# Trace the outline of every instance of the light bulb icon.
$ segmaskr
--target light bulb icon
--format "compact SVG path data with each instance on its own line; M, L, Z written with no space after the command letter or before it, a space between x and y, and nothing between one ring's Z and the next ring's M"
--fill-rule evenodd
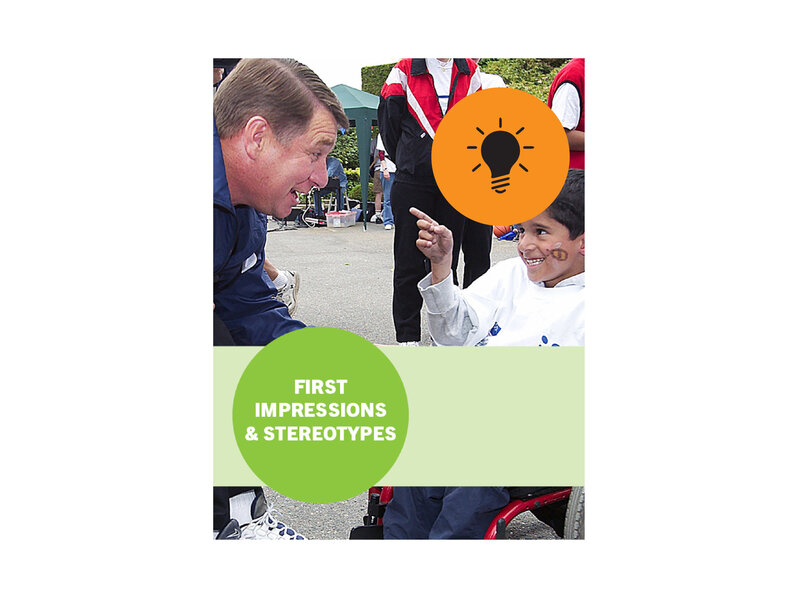
M498 118L499 129L492 132L486 136L480 147L481 156L488 166L491 172L491 189L498 194L504 193L511 183L510 171L516 163L527 173L528 169L521 163L517 163L522 149L533 149L533 146L521 146L516 136L526 128L522 127L513 134L502 129L502 118ZM472 169L473 173L482 165L480 163ZM484 132L477 126L477 131L484 136ZM477 149L477 146L467 146L467 149Z
M481 156L491 171L491 187L497 194L507 191L503 188L510 186L510 171L520 155L520 146L515 136L506 131L498 130L491 133L486 137L481 145Z
M436 183L449 204L470 220L485 224L504 224L524 222L548 207L563 187L569 165L569 148L564 128L556 115L544 102L527 92L511 88L494 88L467 95L448 111L436 130L431 149L431 164ZM547 259L555 262L557 257Z

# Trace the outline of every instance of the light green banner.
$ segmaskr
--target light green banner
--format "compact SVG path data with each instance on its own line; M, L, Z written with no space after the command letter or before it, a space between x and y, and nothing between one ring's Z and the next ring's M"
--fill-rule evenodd
M544 485L575 486L584 484L584 349L580 347L538 347L478 348L409 347L388 346L380 347L396 368L405 386L409 408L409 427L404 447L393 467L377 485ZM232 417L233 395L242 372L260 347L215 347L214 352L214 420L213 467L214 485L224 486L265 484L254 475L242 457L233 436Z

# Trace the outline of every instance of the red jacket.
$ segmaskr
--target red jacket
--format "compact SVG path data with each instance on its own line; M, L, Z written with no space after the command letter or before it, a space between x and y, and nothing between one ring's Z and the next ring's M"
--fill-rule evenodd
M378 124L387 153L397 166L396 181L434 182L431 161L432 142L443 116L435 88L432 75L428 72L425 59L406 59L401 60L392 70L382 88L378 111ZM453 65L448 109L469 94L481 89L477 64L471 59L453 59Z
M571 84L576 88L579 96L580 104L580 114L578 123L574 130L585 132L584 125L585 116L584 87L584 81L585 59L581 58L575 58L566 64L557 74L550 88L548 98L548 106L552 108L553 98L558 87L563 84ZM569 168L575 168L584 169L584 151L570 151L570 161Z

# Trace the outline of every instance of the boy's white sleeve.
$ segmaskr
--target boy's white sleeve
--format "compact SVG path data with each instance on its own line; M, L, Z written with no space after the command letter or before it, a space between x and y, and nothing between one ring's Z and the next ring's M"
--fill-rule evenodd
M491 307L485 306L479 301L468 301L460 289L453 282L452 273L444 280L436 284L432 284L432 276L430 273L419 282L418 286L426 308L430 333L436 343L443 346L474 346L488 333L487 318L482 318L482 313L491 312Z

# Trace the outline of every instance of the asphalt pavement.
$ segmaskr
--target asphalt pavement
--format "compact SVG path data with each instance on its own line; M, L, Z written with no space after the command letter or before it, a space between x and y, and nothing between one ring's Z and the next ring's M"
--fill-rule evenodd
M290 269L299 273L298 308L293 316L309 325L334 327L353 332L376 344L396 345L392 320L393 230L385 230L383 225L368 223L366 231L362 222L346 228L302 228L270 219L266 250L267 257L278 269ZM309 539L328 540L347 539L351 528L361 524L367 505L367 492L348 500L329 504L304 503L282 496L269 488L265 488L266 497L281 514L280 519ZM552 529L540 522L530 512L513 519L508 528L509 539L558 539ZM492 264L516 256L515 243L493 239ZM423 314L422 329L422 345L430 345L430 339ZM459 278L463 266L460 261Z
M362 222L346 228L296 228L292 222L280 230L280 223L270 220L266 248L267 257L278 269L290 269L299 273L300 281L297 310L294 317L310 325L336 327L353 332L376 344L396 344L392 319L393 230L385 230L383 225L368 223L366 232ZM515 243L494 240L491 254L492 264L516 255ZM431 345L423 313L422 334L422 345ZM462 260L459 264L459 278L463 267Z

